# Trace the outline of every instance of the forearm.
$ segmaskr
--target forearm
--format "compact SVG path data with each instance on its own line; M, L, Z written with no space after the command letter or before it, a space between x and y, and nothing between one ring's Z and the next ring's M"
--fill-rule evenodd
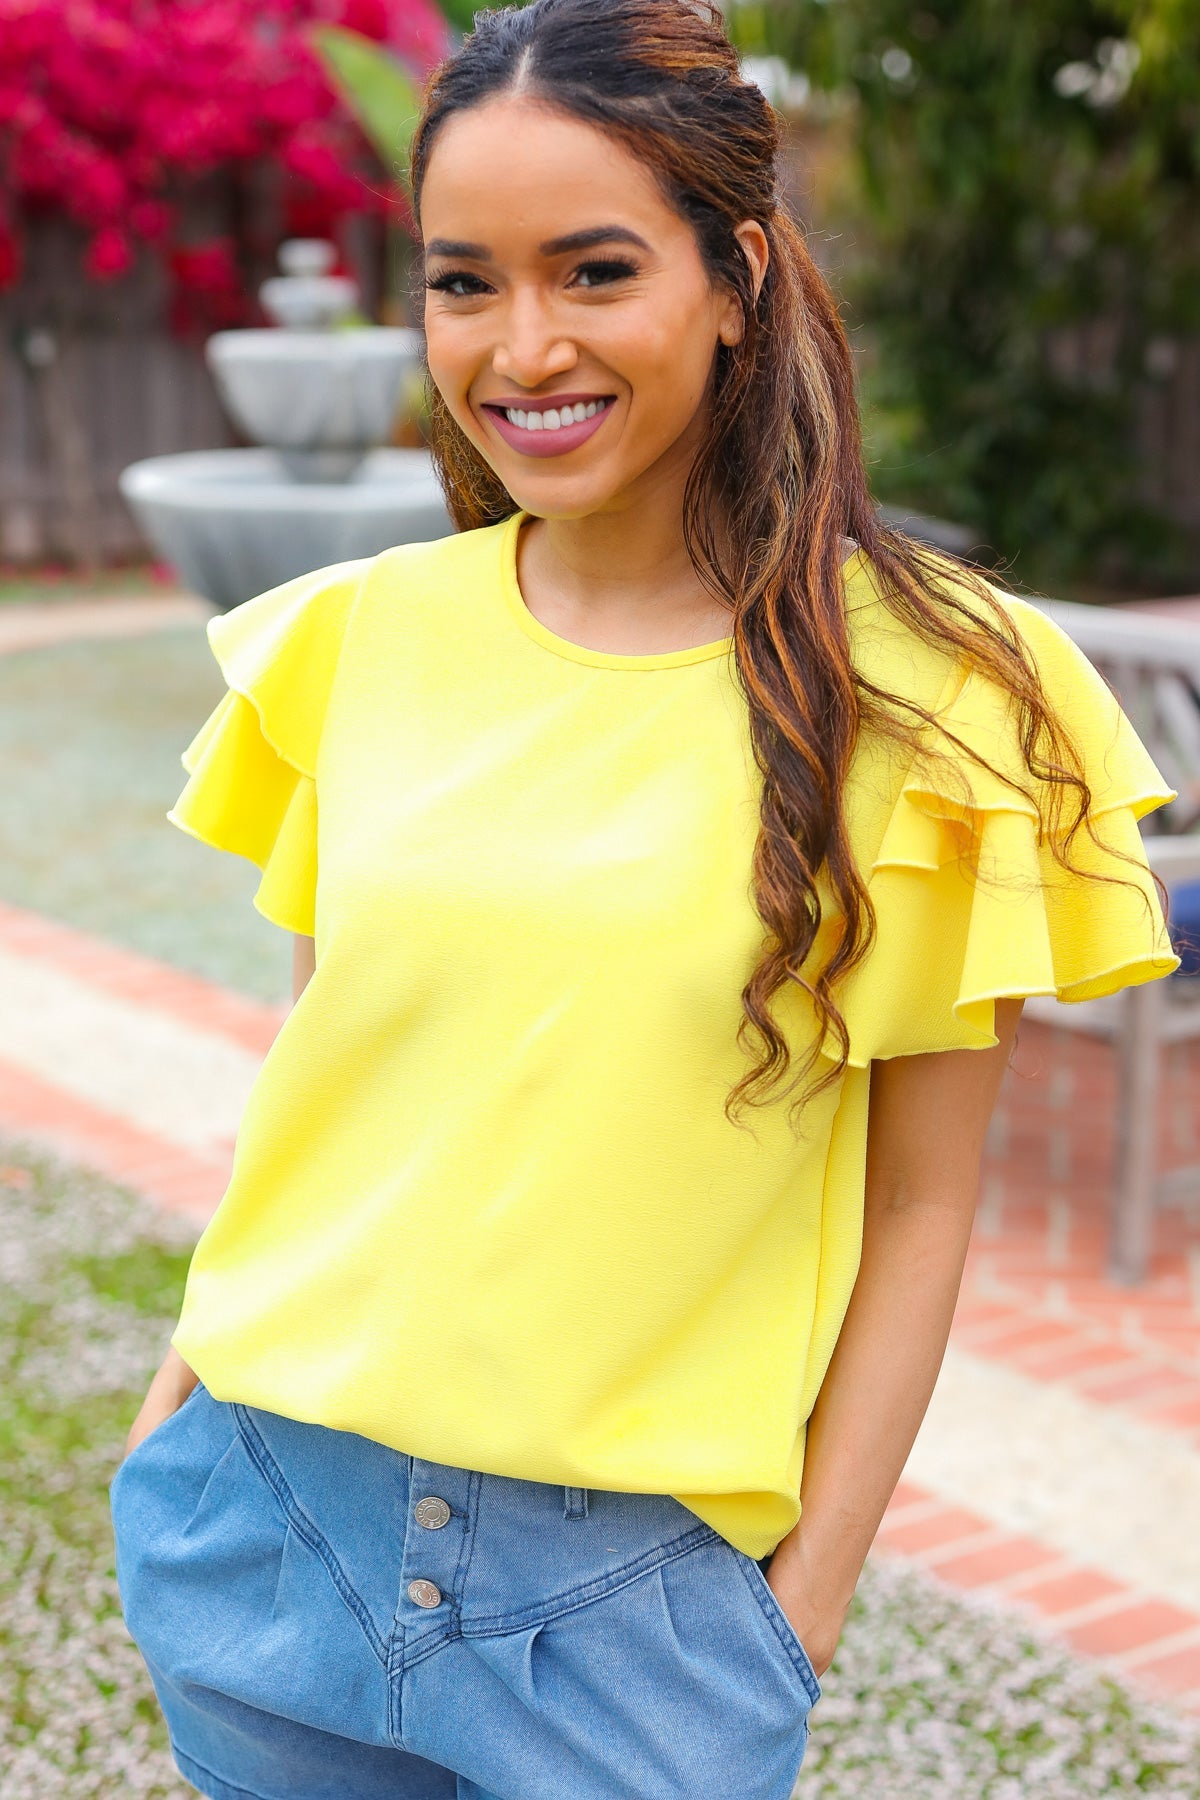
M895 1201L878 1205L867 1219L861 1267L840 1336L809 1425L801 1496L803 1516L795 1531L816 1596L837 1613L848 1604L874 1536L903 1469L932 1394L946 1346L971 1229L972 1207L962 1196Z
M944 1354L971 1231L986 1131L1016 1036L1023 1001L1009 996L995 1001L995 1045L881 1060L872 1064L862 1255L857 1280L808 1429L799 1523L778 1546L769 1577L801 1633L808 1629L819 1673L831 1658L847 1605L925 1413Z
M196 1384L198 1378L195 1372L186 1362L173 1344L168 1344L166 1353L152 1384L166 1398L181 1404Z

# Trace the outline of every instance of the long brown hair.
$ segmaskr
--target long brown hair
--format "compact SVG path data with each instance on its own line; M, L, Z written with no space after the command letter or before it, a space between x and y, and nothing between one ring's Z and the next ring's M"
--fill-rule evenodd
M850 350L835 299L781 198L777 118L759 88L743 78L717 8L684 0L534 0L534 4L480 14L460 50L432 74L412 148L411 175L416 218L433 143L448 116L515 88L610 135L655 171L671 204L691 223L711 278L739 295L747 325L740 344L718 348L706 433L686 486L685 543L707 587L730 607L735 656L762 781L759 832L753 860L754 899L767 933L761 957L743 991L738 1042L756 1058L725 1102L761 1104L778 1091L793 1059L770 1002L787 983L797 983L810 997L818 1028L786 1091L804 1086L830 1033L840 1054L800 1098L834 1082L846 1065L850 1037L834 996L839 982L867 953L876 930L873 907L849 840L842 797L859 731L864 723L915 748L923 726L942 727L913 701L875 688L851 663L844 595L845 538L858 541L886 604L922 639L963 655L1014 696L1028 773L1050 798L1043 827L1061 863L1091 804L1079 754L1046 702L1033 661L986 583L958 559L930 550L882 523L868 490ZM517 511L513 498L455 423L435 388L431 394L433 451L455 524L465 530L499 522ZM823 864L844 925L824 967L805 970L822 918L816 877ZM748 218L759 221L769 241L770 265L758 297L734 228ZM1062 831L1066 796L1074 813Z

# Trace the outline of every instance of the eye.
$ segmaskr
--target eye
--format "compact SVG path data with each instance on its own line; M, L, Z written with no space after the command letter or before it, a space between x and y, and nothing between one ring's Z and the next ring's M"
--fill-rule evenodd
M588 288L609 285L619 281L633 278L638 272L637 266L627 258L595 258L578 267L573 278L577 284Z
M426 276L425 285L427 290L445 293L454 297L465 298L474 297L490 291L488 284L478 277L466 271L458 270L450 270L439 274Z

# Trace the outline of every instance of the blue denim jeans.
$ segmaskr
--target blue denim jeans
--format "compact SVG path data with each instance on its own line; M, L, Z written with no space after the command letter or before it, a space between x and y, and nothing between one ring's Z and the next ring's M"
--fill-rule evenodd
M213 1800L729 1800L788 1800L804 1756L809 1712L821 1692L810 1661L757 1564L669 1496L572 1489L421 1461L361 1437L215 1399L201 1386L121 1463L111 1486L118 1578L127 1624L149 1667L181 1774Z

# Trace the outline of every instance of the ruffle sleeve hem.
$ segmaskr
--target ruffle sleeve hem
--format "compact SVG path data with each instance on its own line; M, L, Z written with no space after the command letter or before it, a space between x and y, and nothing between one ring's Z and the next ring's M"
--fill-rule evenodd
M878 934L873 950L846 983L840 1004L851 1039L850 1063L862 1067L875 1058L995 1045L994 1003L998 998L1043 995L1069 1003L1094 998L1168 974L1177 967L1136 821L1175 797L1102 677L1064 631L1034 606L1004 594L1013 621L1034 657L1049 701L1078 744L1090 793L1088 813L1096 840L1082 824L1069 843L1069 871L1055 859L1042 810L1017 785L1046 800L1045 788L1028 774L1009 695L979 672L955 666L933 710L944 730L991 763L997 774L981 767L933 726L924 728L868 872L868 887L876 911ZM1073 791L1067 790L1066 819L1073 817Z
M206 634L228 689L180 757L189 779L167 816L174 825L214 847L246 857L262 871L253 905L283 930L314 935L317 867L317 759L322 729L347 617L366 565L360 561L325 568L277 587L209 620Z

